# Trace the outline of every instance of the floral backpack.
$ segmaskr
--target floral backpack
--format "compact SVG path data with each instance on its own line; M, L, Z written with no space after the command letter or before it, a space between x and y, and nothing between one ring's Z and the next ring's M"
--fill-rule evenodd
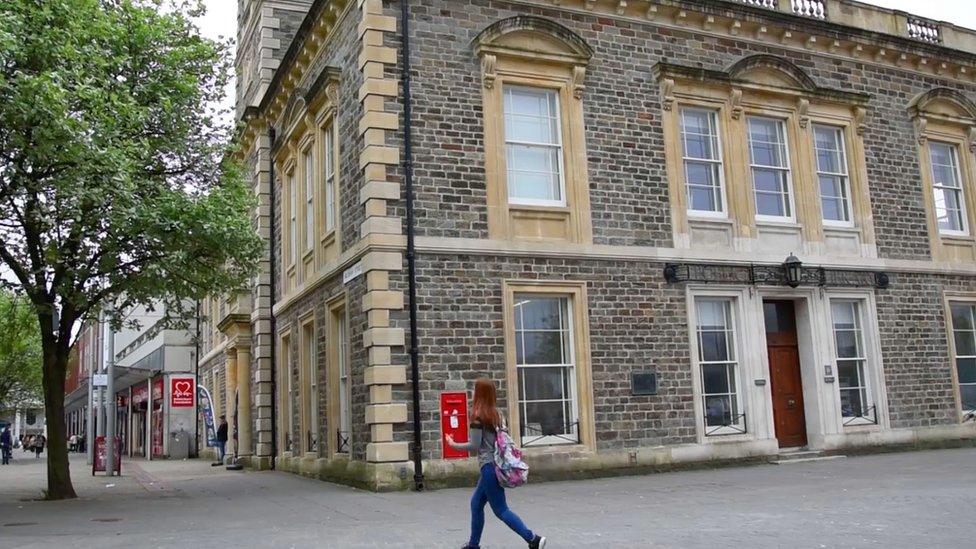
M496 439L494 455L494 459L496 476L501 486L505 488L515 488L527 484L529 467L522 459L522 451L516 447L515 443L507 431L507 427L503 424L501 428L496 431Z

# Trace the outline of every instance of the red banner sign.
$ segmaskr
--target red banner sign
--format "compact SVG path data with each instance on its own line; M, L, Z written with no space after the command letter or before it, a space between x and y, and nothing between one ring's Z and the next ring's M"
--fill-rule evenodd
M106 449L106 436L98 436L95 441L94 452L92 464L92 471L93 477L96 472L106 472L107 447ZM120 438L115 436L114 450L115 456L114 469L121 477L121 460L122 462Z
M171 380L171 393L170 408L191 408L195 406L195 402L194 398L195 392L195 378L173 377Z
M161 400L163 397L163 378L159 378L154 380L152 386L152 400Z

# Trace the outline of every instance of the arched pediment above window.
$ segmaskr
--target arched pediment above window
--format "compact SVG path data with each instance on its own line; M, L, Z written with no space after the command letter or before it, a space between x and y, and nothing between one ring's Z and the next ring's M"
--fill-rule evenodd
M784 88L789 88L811 92L817 91L818 87L814 81L801 69L792 63L782 58L770 55L761 54L743 58L732 65L727 72L732 80L745 81L756 84Z
M516 16L495 22L483 30L472 43L476 53L480 55L488 51L513 55L548 58L555 61L559 60L576 64L586 64L593 55L593 50L580 36L562 25L544 18L532 16Z
M920 116L944 119L950 121L955 121L971 125L976 124L976 104L960 92L947 88L935 88L918 95L909 103L909 111L914 118Z
M544 18L531 16L516 16L496 22L485 29L471 42L475 52L481 59L484 83L486 89L491 89L494 85L499 58L526 61L572 68L575 94L578 99L582 96L586 68L593 55L593 50L582 38L564 26Z

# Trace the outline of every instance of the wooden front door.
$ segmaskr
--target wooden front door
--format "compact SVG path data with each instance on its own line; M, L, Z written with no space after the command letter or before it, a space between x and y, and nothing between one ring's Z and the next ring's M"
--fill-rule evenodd
M797 447L806 445L807 441L800 366L796 327L795 309L793 301L763 301L768 356L770 368L770 379L776 436L780 447Z

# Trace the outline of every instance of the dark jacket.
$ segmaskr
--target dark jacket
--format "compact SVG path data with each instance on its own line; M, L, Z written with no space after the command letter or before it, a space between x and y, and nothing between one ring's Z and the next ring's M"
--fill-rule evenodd
M228 442L228 424L225 422L220 424L217 430L216 437L218 442Z
M0 446L5 447L12 447L12 436L10 430L4 430L0 435Z

